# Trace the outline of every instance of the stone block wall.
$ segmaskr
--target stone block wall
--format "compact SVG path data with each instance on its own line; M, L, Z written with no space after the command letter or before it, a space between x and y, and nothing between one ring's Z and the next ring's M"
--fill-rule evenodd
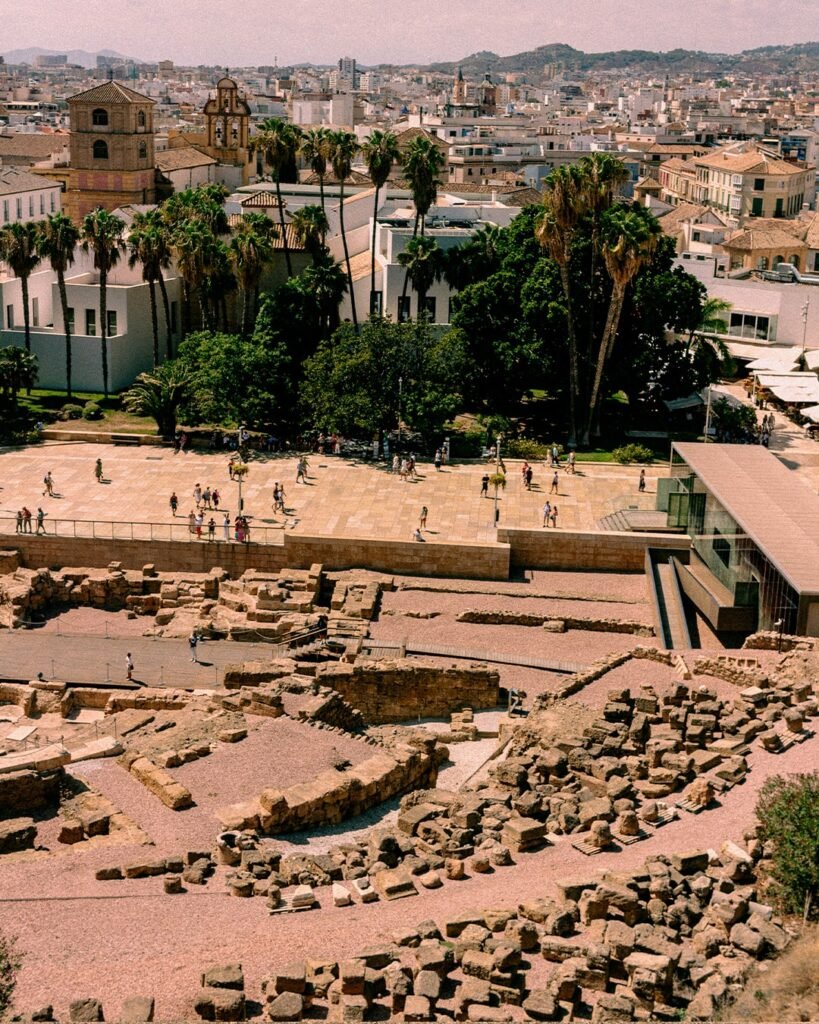
M511 545L511 566L518 568L543 569L587 569L643 572L645 568L645 552L648 547L678 549L685 544L679 535L639 533L622 533L610 531L588 532L558 530L532 530L498 528L498 541Z
M0 819L13 818L50 805L58 805L60 788L65 769L59 768L51 771L40 772L32 769L26 769L0 775Z
M491 708L499 705L499 675L497 670L481 665L458 663L439 665L420 659L398 659L387 661L360 662L354 665L338 663L319 666L316 673L318 682L339 692L346 702L359 709L368 723L378 724L433 717L448 717L451 712L465 708Z

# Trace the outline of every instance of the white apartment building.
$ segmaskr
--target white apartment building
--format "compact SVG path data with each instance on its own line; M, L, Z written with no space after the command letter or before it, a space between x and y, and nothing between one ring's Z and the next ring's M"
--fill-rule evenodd
M60 201L61 191L60 184L51 179L32 173L17 166L0 167L0 227L5 227L12 223L42 220L48 215L61 209Z

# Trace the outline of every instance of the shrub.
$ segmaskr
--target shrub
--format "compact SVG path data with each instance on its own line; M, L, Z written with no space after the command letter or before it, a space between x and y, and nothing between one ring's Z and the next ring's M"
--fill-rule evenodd
M539 460L549 458L550 446L532 439L523 437L518 437L502 442L501 449L503 455L512 458L523 458L529 460Z
M98 420L103 418L103 410L98 404L92 401L88 401L82 411L82 417L87 420Z
M482 450L485 437L484 431L479 429L465 432L459 431L453 431L450 435L450 458L476 458L480 456Z
M83 414L83 408L79 405L71 403L63 405L60 412L59 418L63 420L69 420L80 419Z
M638 463L648 463L652 462L654 455L653 451L645 446L637 444L631 443L624 446L618 447L612 451L612 457L614 461L621 464Z
M802 913L806 920L816 909L819 892L819 773L769 777L761 788L756 807L756 814L761 826L762 839L773 846L773 861L770 873L775 897L785 912Z

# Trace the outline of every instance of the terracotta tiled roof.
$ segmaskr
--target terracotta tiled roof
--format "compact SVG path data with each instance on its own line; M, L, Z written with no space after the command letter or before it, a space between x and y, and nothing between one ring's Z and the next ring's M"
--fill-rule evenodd
M74 95L68 98L69 103L76 100L86 102L113 103L146 103L155 104L154 100L147 96L118 83L113 81L108 81L85 91Z
M754 173L791 176L804 173L805 169L777 158L771 157L759 152L733 153L722 151L710 156L695 158L696 165L735 173Z
M16 193L33 191L48 188L58 187L58 183L53 179L43 176L34 174L15 166L10 167L0 167L0 195L7 195Z
M286 223L285 228L288 247L291 252L302 252L304 249L297 237L292 223ZM272 245L275 250L284 250L284 243L280 233L282 228L276 220L275 224L276 230L276 237L272 239ZM238 214L230 214L227 219L229 227L234 228L238 227L242 220L242 215Z
M155 165L159 171L165 173L177 170L195 167L215 165L217 161L211 157L190 146L186 146L167 150L155 154Z
M520 207L542 203L543 195L536 188L526 187L510 192L506 192L502 194L502 199L503 203L509 206Z
M695 167L693 163L678 157L673 157L666 161L661 165L662 169L680 172L687 172L693 176L695 173Z
M350 270L352 279L354 282L369 276L371 273L371 254L369 249L350 257ZM376 264L376 272L378 273L378 264ZM345 265L341 264L342 268Z
M399 149L404 149L414 138L423 137L428 139L444 152L448 154L449 148L449 144L434 133L428 131L422 127L417 126L413 126L402 129L396 129L395 133L397 137Z
M709 209L707 206L690 203L681 203L668 212L659 216L660 225L665 235L676 236L682 223L689 220L695 220Z
M69 143L69 134L16 133L9 135L0 135L0 160L5 164L31 164L35 162L45 160L67 147Z
M345 184L352 185L372 185L372 181L367 175L353 169L350 174L345 180ZM324 177L324 183L326 186L338 184L338 180L329 167ZM302 184L315 185L320 184L320 180L318 175L311 172L303 179Z
M634 185L634 189L641 189L645 191L650 191L659 192L661 188L659 181L652 177L648 176L644 176L637 180Z
M750 251L776 249L787 250L800 249L806 247L804 241L791 232L779 227L758 227L756 224L752 227L738 232L725 239L722 243L725 249L740 251Z

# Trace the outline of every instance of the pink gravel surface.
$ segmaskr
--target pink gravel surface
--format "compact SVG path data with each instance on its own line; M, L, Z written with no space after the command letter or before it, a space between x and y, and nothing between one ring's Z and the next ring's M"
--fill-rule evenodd
M130 619L127 611L111 612L89 607L78 607L69 609L47 619L45 624L37 631L50 634L90 636L142 636L146 630L153 625L153 618L141 616Z
M252 799L267 786L282 788L304 782L331 767L335 757L342 757L355 765L373 755L374 748L347 735L321 730L285 717L274 719L247 719L249 726L248 738L235 744L220 744L210 756L193 761L171 770L171 775L189 789L201 812L209 814L228 804Z
M480 593L503 594L518 597L533 596L565 596L598 600L612 599L621 602L644 602L647 598L647 586L644 574L640 572L630 573L565 570L526 570L524 581L493 581L485 582L457 579L430 579L397 575L393 578L399 587L436 591L447 591L476 594Z
M717 846L726 838L738 839L752 823L756 793L769 774L812 771L819 755L819 737L814 737L779 756L757 749L750 755L751 772L745 783L724 796L720 808L673 822L642 843L588 860L564 841L539 853L523 856L516 866L460 883L448 883L439 892L422 892L413 900L334 909L326 892L320 893L323 909L310 913L269 917L261 900L233 900L211 881L205 892L166 897L144 893L121 895L123 883L107 883L112 898L86 900L65 874L62 887L50 881L56 858L40 861L35 873L29 866L21 876L18 862L1 868L5 891L27 900L3 905L3 926L20 937L24 960L16 1000L19 1010L30 1010L50 1001L63 1016L71 999L95 995L103 998L107 1012L114 1016L125 997L149 992L157 997L157 1021L189 1019L202 968L234 960L243 963L250 996L258 998L260 983L271 967L308 956L343 957L389 937L393 929L431 917L438 921L469 908L510 905L523 898L554 893L554 881L594 871L628 869L640 864L647 855L691 848ZM60 898L43 899L46 880L50 891Z

